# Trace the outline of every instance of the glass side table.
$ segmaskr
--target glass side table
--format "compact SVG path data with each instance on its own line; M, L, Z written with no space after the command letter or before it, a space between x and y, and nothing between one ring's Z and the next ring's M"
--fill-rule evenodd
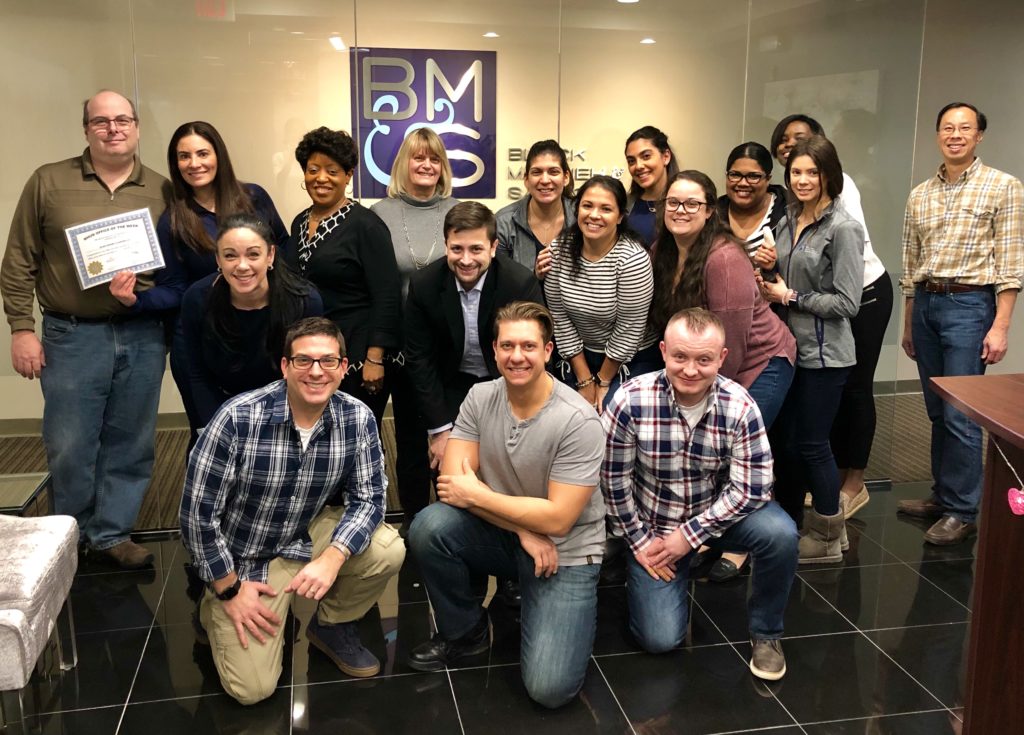
M10 474L0 475L0 514L15 515L25 517L35 517L53 514L51 478L49 472L38 472L36 473Z

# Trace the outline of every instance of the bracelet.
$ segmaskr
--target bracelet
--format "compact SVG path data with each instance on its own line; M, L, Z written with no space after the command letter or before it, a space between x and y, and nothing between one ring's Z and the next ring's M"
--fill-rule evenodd
M577 390L587 387L597 382L598 382L598 378L592 374L590 377L582 381L577 381Z
M797 292L793 289L788 289L784 297L784 305L789 305L797 300Z
M614 378L607 380L602 379L599 373L594 375L594 379L595 379L599 387L605 388L609 388Z
M383 360L375 360L367 356L366 358L366 362L367 362L374 365L380 366L384 366L384 363L385 364Z

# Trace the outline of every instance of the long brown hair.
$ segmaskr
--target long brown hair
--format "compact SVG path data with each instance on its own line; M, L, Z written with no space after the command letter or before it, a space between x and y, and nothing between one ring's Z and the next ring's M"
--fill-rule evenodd
M178 167L177 156L177 146L181 139L189 135L198 135L210 144L217 158L217 173L212 183L215 191L216 222L221 223L228 216L240 213L255 214L250 195L236 177L225 143L214 126L205 121L193 121L180 125L171 137L167 152L168 167L173 189L173 196L168 208L172 236L176 242L180 241L197 253L212 253L216 251L215 243L205 229L199 216L190 204L194 190L184 179Z
M685 170L670 178L668 189L674 182L683 180L692 181L702 188L711 215L688 252L680 282L673 288L678 265L679 252L674 237L664 225L664 204L658 204L657 235L653 250L654 294L649 315L649 323L659 334L663 332L671 316L682 309L696 307L706 308L707 300L705 277L705 268L709 255L717 243L724 238L733 246L743 249L716 211L717 191L711 179L701 171Z

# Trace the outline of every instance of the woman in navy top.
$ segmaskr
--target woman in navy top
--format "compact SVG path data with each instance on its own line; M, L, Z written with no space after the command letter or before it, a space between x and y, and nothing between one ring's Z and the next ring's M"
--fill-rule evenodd
M182 303L181 320L190 392L194 400L199 427L205 426L224 402L234 395L261 387L282 377L280 369L285 332L298 319L323 314L322 301L317 291L276 258L276 248L272 243L273 231L253 214L235 214L225 219L216 243L216 260L218 271L200 279L187 290Z
M633 132L627 139L625 149L627 168L632 180L628 194L626 209L628 227L640 237L641 244L649 250L655 242L657 226L657 205L665 196L669 181L680 171L666 134L656 127L648 125Z
M266 191L256 184L244 184L236 178L226 145L214 126L200 120L180 125L171 137L167 152L169 174L173 189L172 201L155 226L166 266L155 274L155 287L138 294L134 293L134 274L121 273L111 282L110 290L119 301L135 310L167 312L174 330L170 362L172 375L179 390L191 429L190 448L194 443L198 424L195 406L188 389L189 383L181 329L177 314L185 292L193 283L217 271L214 241L220 224L230 215L238 213L254 214L271 229L271 244L281 248L287 241L287 231Z

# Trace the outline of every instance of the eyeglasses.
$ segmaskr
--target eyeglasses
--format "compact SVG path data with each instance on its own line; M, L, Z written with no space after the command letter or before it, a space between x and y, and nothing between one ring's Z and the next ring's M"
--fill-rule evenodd
M757 172L742 173L742 172L731 170L726 173L729 183L735 184L743 180L752 185L756 185L767 178L765 174Z
M695 214L699 212L702 206L707 206L707 202L694 199L682 200L672 197L661 200L665 207L667 212L676 212L681 208L686 214Z
M323 370L328 371L337 369L341 364L343 358L333 355L328 355L317 358L312 358L306 355L299 355L286 358L294 368L301 370L307 370L311 368L314 363L319 365Z
M87 124L91 129L99 131L106 130L112 122L114 127L119 130L123 130L128 128L137 121L137 118L123 115L114 118L100 117L96 117L89 119Z
M958 126L948 125L943 126L940 130L941 134L945 136L950 136L957 132L958 132L962 135L968 135L977 129L976 127L968 124Z

